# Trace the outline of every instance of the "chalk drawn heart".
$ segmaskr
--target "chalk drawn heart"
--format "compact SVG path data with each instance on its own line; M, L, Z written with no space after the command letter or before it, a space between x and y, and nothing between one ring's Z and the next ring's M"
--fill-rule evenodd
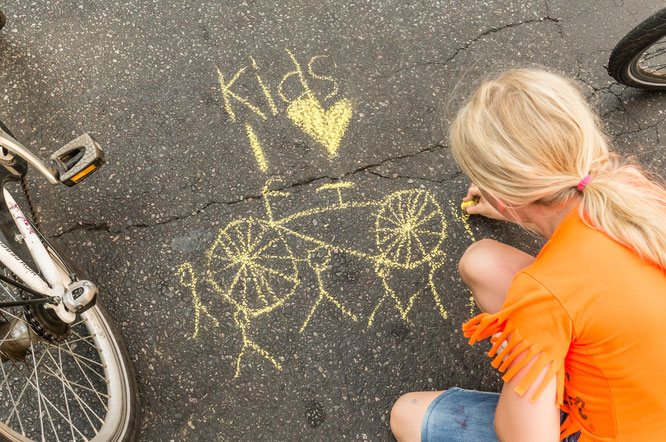
M347 99L342 99L338 101L326 110L322 106L316 98L308 93L303 96L291 102L287 108L287 115L294 124L315 140L325 146L330 157L336 156L339 145L346 132L350 120L352 116L352 108L351 101Z

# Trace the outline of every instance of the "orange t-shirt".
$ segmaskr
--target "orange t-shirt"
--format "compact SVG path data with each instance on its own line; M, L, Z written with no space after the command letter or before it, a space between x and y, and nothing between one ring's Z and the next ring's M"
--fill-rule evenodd
M565 217L534 262L515 277L504 304L498 313L478 315L462 326L466 336L470 338L470 344L498 333L503 334L490 340L495 344L488 355L496 357L491 364L503 372L519 354L527 350L527 357L502 377L506 382L535 357L536 362L514 391L523 396L540 372L551 363L546 377L532 399L536 398L553 377L557 377L557 399L559 407L570 414L561 429L561 438L580 430L580 441L653 441L666 439L666 272L655 264L643 260L633 251L609 238L606 234L585 225L576 207ZM500 344L508 338L508 346L498 354Z

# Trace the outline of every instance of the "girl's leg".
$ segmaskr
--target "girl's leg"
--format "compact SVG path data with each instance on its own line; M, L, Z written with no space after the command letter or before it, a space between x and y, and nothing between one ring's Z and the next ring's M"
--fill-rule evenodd
M509 289L516 274L533 262L535 258L531 255L505 244L489 239L484 239L467 248L459 263L459 272L462 279L472 292L478 306L483 312L496 313L504 303Z
M528 254L512 247L489 239L485 239L473 244L467 249L459 263L459 271L462 279L472 292L479 308L484 312L493 313L499 311L505 300L510 286L516 274L533 262L535 258ZM442 393L442 391L409 392L398 399L391 410L390 421L391 429L399 442L421 440L421 426L424 415L431 402Z
M402 395L395 403L392 408L390 415L390 427L394 435L398 442L421 442L421 427L423 419L428 407L432 401L440 395L444 391L423 391L421 392L412 392Z

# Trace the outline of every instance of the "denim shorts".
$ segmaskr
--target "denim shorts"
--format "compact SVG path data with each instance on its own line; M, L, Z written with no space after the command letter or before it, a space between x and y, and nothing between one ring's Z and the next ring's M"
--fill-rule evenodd
M421 435L422 442L444 441L449 442L475 442L498 441L494 428L494 417L499 397L498 393L475 391L456 388L451 388L435 398L426 411L422 422ZM576 433L564 439L564 442L577 442L580 433ZM561 412L561 423L566 417L566 413Z

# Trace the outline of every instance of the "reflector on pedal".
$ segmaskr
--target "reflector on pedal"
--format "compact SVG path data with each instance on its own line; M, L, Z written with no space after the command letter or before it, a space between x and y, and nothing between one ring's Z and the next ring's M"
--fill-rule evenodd
M51 160L53 161L58 172L58 177L61 182L69 186L73 186L97 170L104 162L104 154L99 145L89 134L83 134L60 149L51 155Z

